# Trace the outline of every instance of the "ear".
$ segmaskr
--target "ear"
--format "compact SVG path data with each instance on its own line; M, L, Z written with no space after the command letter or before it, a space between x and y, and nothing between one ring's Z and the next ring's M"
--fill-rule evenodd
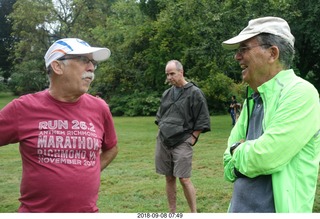
M278 60L279 58L279 50L277 46L272 46L269 48L270 54L269 62L270 61L272 63Z
M51 65L50 63L52 69L54 73L58 75L62 75L63 73L63 71L64 65L62 61L60 61L54 60L56 61L52 61Z

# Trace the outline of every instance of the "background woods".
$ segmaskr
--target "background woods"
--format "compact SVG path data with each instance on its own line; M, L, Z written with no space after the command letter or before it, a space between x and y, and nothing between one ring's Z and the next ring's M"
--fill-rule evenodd
M186 77L196 83L204 92L207 98L211 114L226 113L231 95L236 95L240 103L244 95L244 86L241 82L240 68L233 58L235 52L223 50L221 42L239 33L250 19L262 16L280 16L287 20L296 39L296 56L293 67L299 75L313 83L320 91L320 69L319 65L320 43L319 21L320 20L320 0L283 0L279 1L271 0L262 1L256 0L139 0L0 0L0 91L12 91L17 95L46 89L47 81L43 57L50 44L57 39L65 37L77 37L85 40L93 46L107 46L113 53L108 61L102 63L96 71L96 78L89 93L102 92L104 97L108 102L114 115L121 116L155 115L161 94L166 89L164 69L165 63L171 59L179 59L185 67Z

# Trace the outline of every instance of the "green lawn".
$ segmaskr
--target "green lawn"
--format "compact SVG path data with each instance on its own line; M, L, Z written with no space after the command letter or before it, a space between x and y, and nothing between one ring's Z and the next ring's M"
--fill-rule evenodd
M102 172L101 185L98 204L101 213L125 213L148 212L167 212L167 202L165 192L165 181L164 176L156 175L154 165L154 157L155 139L157 131L157 127L154 123L154 117L115 117L114 119L119 141L118 143L120 150L118 155L108 168ZM225 116L215 116L211 117L212 123L212 131L201 135L199 141L194 149L193 172L192 179L197 191L197 203L198 211L204 213L222 213L226 212L232 191L232 184L224 181L223 174L222 155L226 146L227 138L231 129L231 118L226 114ZM0 212L16 212L19 205L19 188L21 176L21 162L17 144L0 148ZM189 210L180 185L178 185L178 196L177 212L189 212ZM316 212L320 212L319 183L314 210ZM4 104L3 96L0 96L0 109ZM5 97L7 102L13 98Z

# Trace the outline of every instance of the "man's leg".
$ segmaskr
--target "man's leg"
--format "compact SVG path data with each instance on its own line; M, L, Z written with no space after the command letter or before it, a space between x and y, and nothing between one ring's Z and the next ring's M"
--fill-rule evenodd
M166 176L166 190L170 213L176 213L176 177L172 176Z
M232 119L232 124L234 127L235 123L235 116L233 110L232 110L230 114Z
M180 178L180 182L182 186L184 193L184 194L186 198L191 211L191 213L197 213L196 202L196 192L194 187L190 179L191 178Z

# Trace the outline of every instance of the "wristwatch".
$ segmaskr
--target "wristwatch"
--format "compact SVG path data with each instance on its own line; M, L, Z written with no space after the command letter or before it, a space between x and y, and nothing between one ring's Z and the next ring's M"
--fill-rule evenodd
M242 142L238 142L234 143L232 146L231 144L230 150L230 154L233 155L233 150L238 147L241 143Z

